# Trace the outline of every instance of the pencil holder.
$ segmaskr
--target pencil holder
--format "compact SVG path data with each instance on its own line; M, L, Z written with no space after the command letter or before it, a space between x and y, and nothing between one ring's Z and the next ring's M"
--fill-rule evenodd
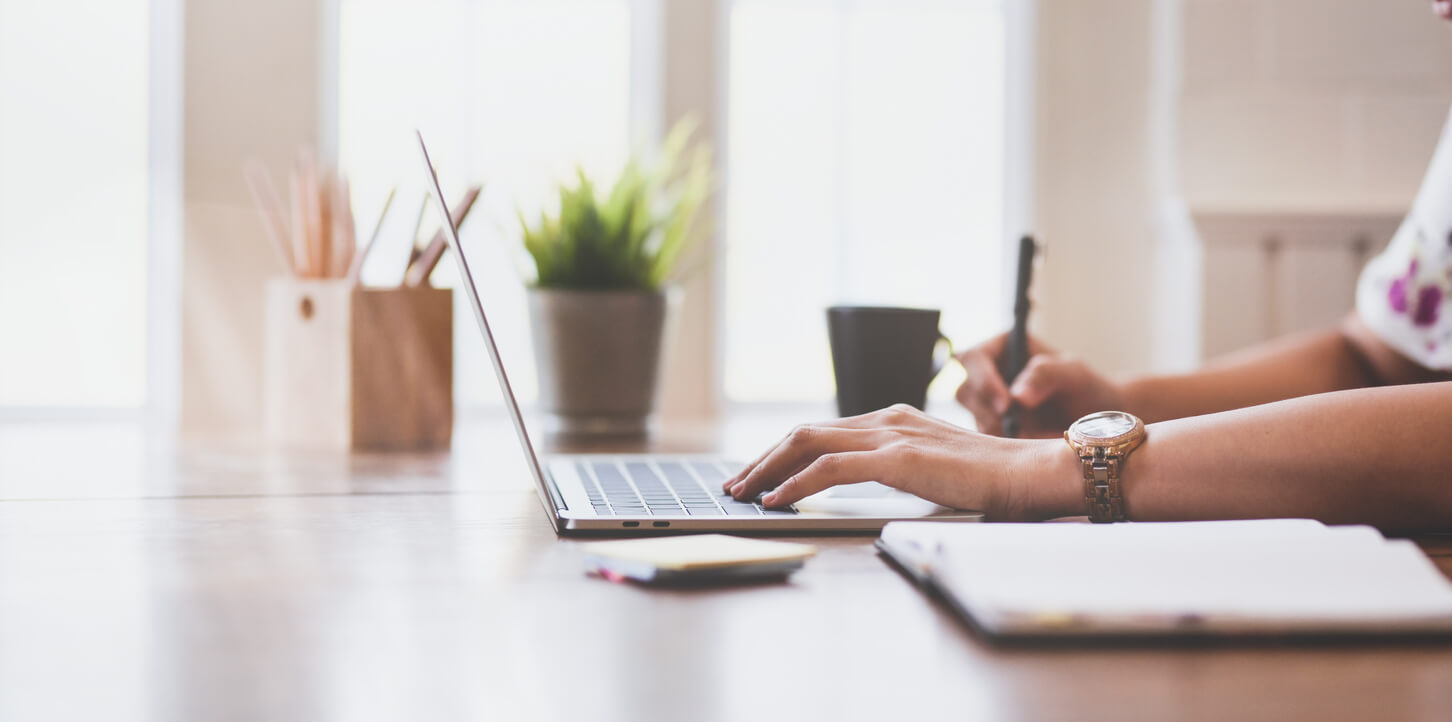
M449 447L453 421L452 290L424 287L371 289L357 287L345 280L271 279L266 292L265 363L265 420L267 437L276 443L317 448L396 451L442 449Z

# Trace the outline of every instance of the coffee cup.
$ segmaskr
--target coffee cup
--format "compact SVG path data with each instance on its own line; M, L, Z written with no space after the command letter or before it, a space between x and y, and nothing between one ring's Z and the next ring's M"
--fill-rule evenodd
M920 409L925 407L927 388L951 356L951 341L939 330L940 310L877 306L832 306L827 309L828 330L835 378L838 411L841 416L853 416L903 402Z

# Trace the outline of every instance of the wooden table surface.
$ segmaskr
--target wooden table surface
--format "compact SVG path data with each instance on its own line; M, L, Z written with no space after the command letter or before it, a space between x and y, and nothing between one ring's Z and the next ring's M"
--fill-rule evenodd
M355 456L283 453L235 445L166 443L128 424L0 425L0 720L754 720L758 719L1065 720L1274 719L1452 720L1452 645L1440 643L1274 643L1083 648L990 646L896 574L873 551L870 537L815 538L822 552L787 583L713 590L659 591L584 576L576 541L556 539L545 520L507 428L498 419L462 422L451 455ZM747 423L660 443L673 451L764 443L787 428ZM1452 544L1426 541L1441 569L1452 573Z

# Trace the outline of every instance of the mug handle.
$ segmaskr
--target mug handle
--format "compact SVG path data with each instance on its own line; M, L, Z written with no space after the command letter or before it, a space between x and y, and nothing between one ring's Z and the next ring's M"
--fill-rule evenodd
M956 356L952 342L946 335L939 331L937 340L935 341L934 352L934 360L930 378L936 378L939 373L946 367L947 363ZM947 353L944 357L938 358L937 348L946 345Z

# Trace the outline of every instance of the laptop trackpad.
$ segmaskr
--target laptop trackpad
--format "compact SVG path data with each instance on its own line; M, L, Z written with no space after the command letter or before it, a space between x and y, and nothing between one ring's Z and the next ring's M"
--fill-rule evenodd
M803 514L822 513L843 516L900 517L907 518L938 514L949 510L945 507L876 482L864 482L833 487L793 504Z

